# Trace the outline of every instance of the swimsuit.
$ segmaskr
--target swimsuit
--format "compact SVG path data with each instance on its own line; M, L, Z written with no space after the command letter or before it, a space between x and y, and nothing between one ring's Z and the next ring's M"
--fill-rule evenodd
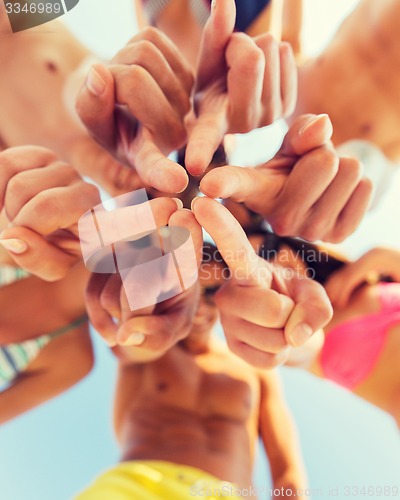
M50 333L31 340L24 341L20 343L10 344L0 346L0 392L9 386L20 374L24 372L31 363L50 342L59 336L75 329L79 326L87 321L86 315L69 325L58 329ZM0 266L0 288L30 276L27 272L21 269L7 266Z
M77 496L74 500L188 500L192 498L200 498L204 500L216 500L222 497L234 500L241 500L237 488L231 483L225 482L199 469L167 462L145 461L131 461L121 463L101 476L84 492Z
M346 388L352 390L365 380L373 370L381 355L389 331L392 326L400 323L400 283L380 283L378 287L379 298L381 306L379 312L364 315L342 323L332 329L327 336L320 357L320 363L325 378L329 379Z
M251 25L270 3L272 0L236 0L236 8L237 12L236 19L236 31L246 31ZM189 0L192 13L200 26L204 26L210 14L210 10L211 0ZM160 14L169 2L169 0L142 0L143 5L147 16L151 23L154 24Z

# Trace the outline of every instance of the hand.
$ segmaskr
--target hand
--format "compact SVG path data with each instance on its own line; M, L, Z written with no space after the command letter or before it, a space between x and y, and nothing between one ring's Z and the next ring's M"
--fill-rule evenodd
M400 251L394 249L384 248L374 248L368 252L356 261L346 265L331 276L325 286L327 292L333 305L338 308L343 308L348 304L353 293L359 286L372 279L376 281L381 275L387 275L400 282Z
M368 207L372 191L372 183L367 179L362 177L362 166L358 160L350 158L338 158L330 143L332 132L332 125L327 115L303 115L296 120L289 130L277 155L270 161L256 168L243 168L227 166L212 170L201 181L200 188L203 193L214 198L230 198L235 201L242 202L250 209L262 215L271 225L276 233L282 236L298 236L310 241L321 240L338 243L343 240L357 228Z
M116 55L108 66L99 64L93 65L77 99L77 111L82 121L96 140L121 162L135 169L143 183L165 192L182 192L186 187L189 180L183 168L165 156L182 146L186 140L184 117L190 109L190 98L193 82L192 74L171 41L155 28L146 28L129 42L127 46Z
M0 244L9 252L16 264L31 273L47 281L53 281L63 278L71 267L82 260L77 227L77 222L83 213L100 203L100 196L96 187L83 181L72 167L59 161L53 153L43 148L28 146L8 149L0 154L0 213L3 209L10 226L0 233Z
M297 92L297 70L293 54L289 44L276 42L271 35L267 34L254 39L242 33L234 33L236 10L234 0L216 0L213 5L212 12L203 32L194 98L197 117L189 125L189 137L186 155L186 166L191 175L201 175L210 163L213 155L226 133L246 133L256 128L269 125L280 118L289 116L294 110Z
M93 326L110 346L134 346L144 353L157 353L162 354L180 340L188 336L192 326L192 320L197 310L199 298L199 288L198 284L187 289L182 293L160 303L156 303L159 295L168 284L168 276L157 280L157 276L152 276L141 290L143 295L154 297L154 305L138 311L132 312L128 304L127 298L119 275L111 275L93 274L89 283L86 295L87 310ZM202 251L202 232L192 213L188 210L178 210L175 202L170 198L159 198L151 201L153 213L158 227L167 225L186 228L190 231L196 252L197 262L200 266Z
M221 320L229 347L236 354L254 366L261 368L268 368L285 362L289 354L289 346L297 347L303 345L314 333L327 324L331 317L332 311L328 298L322 286L315 282L294 272L289 275L283 269L264 260L255 253L241 226L228 210L216 201L209 198L198 198L193 201L192 209L197 220L212 237L231 272L231 276L214 296L221 315Z

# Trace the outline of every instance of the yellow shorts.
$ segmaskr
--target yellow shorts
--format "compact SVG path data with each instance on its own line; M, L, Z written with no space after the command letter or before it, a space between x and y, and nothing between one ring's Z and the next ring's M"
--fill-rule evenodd
M77 496L75 500L190 500L220 500L220 498L227 498L235 500L240 500L236 487L231 483L222 481L199 469L166 462L145 461L141 462L134 461L121 463L101 476L84 492Z

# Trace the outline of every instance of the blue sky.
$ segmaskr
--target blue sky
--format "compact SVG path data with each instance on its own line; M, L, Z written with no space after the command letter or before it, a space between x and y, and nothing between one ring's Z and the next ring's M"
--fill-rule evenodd
M63 396L41 408L3 427L0 431L0 500L69 500L98 474L118 461L118 450L113 437L111 426L111 408L115 370L115 362L105 346L96 339L97 364L95 370L84 382ZM325 494L314 499L328 500L328 488L347 485L393 485L399 483L400 457L400 445L397 430L391 419L381 412L330 383L318 380L311 376L298 370L284 369L283 374L288 401L297 423L308 473L310 488L323 490ZM268 468L262 455L257 462L254 484L260 487L269 487Z
M0 500L67 500L91 481L95 476L118 460L118 450L113 438L111 426L111 411L113 387L115 379L115 362L105 346L95 339L97 362L94 371L84 382L63 396L0 429ZM329 499L328 489L348 485L366 486L393 485L400 482L400 442L397 429L391 419L378 410L329 383L318 380L298 370L282 369L288 401L298 425L311 488L323 490L323 495L315 495L314 499ZM112 56L135 32L135 23L130 0L114 0L110 2L95 0L81 0L78 6L64 18L67 25L92 49L104 57ZM400 210L397 194L400 184L397 182L381 211L369 217L355 236L347 243L346 248L356 255L373 244L384 243L399 244L390 228L399 220ZM321 47L346 11L354 5L355 0L308 0L306 49L311 53ZM267 486L269 479L265 459L261 455L257 463L254 484L261 487ZM248 159L255 140L243 141L241 157Z

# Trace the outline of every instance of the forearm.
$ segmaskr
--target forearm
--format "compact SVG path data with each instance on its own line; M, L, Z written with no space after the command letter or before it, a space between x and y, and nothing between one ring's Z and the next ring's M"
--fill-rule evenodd
M0 81L0 136L6 147L29 144L36 144L50 148L67 161L71 145L86 133L64 103L64 93L67 80L75 69L90 55L89 51L76 40L61 23L53 22L46 25L46 30L37 28L32 30L29 37L20 34L2 33L0 48L0 65L2 69L2 77Z
M270 464L272 480L275 488L290 488L294 490L306 488L307 484L306 476L298 437L294 421L286 404L277 374L272 372L267 374L262 374L262 393L260 413L260 426L261 436Z
M284 5L282 36L282 40L290 43L296 56L301 55L301 39L303 23L303 11L304 9L303 0L285 0Z

